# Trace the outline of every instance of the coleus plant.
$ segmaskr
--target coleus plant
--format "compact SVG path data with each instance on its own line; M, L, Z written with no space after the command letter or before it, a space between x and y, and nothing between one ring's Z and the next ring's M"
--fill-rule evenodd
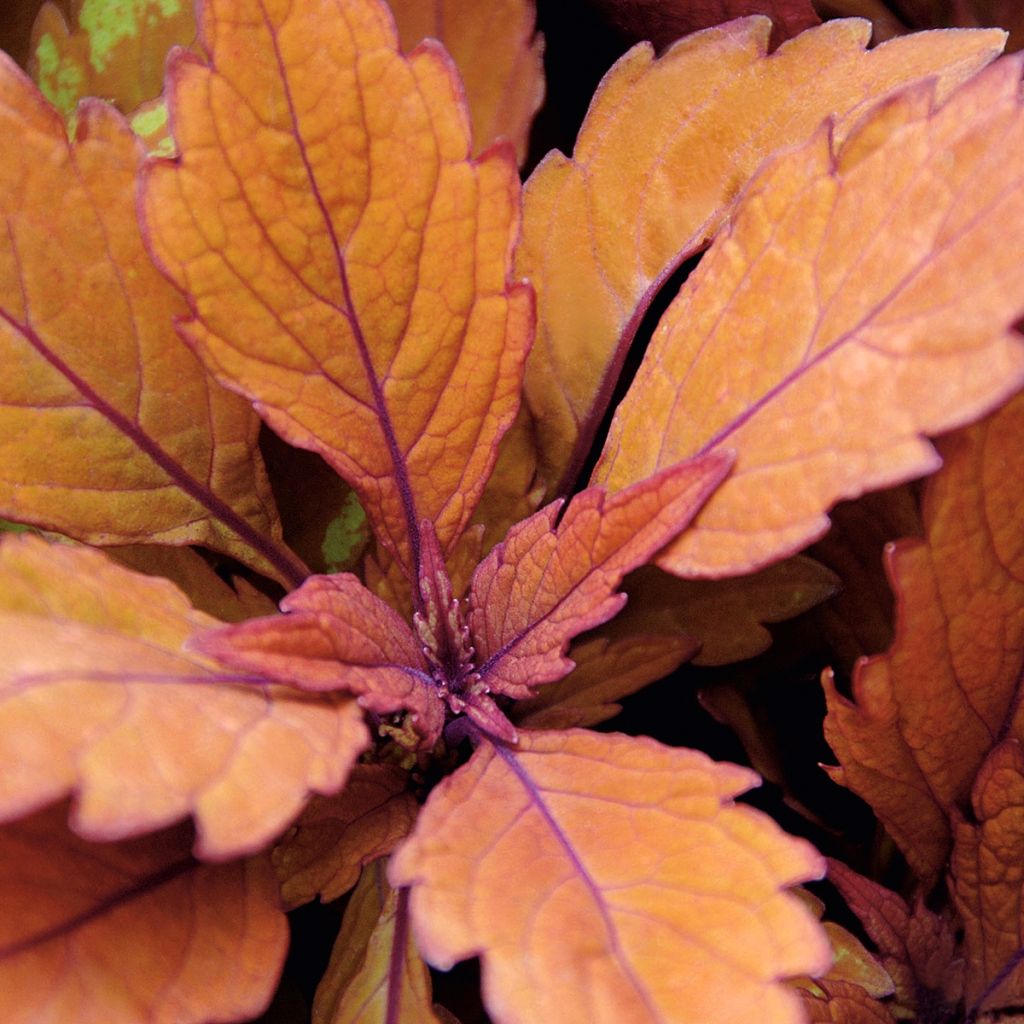
M540 99L539 48L528 3L445 4L444 19L429 23L422 6L380 0L174 0L44 7L37 27L34 72L60 110L9 60L0 65L0 323L4 354L1 515L35 530L8 536L0 548L0 997L6 1022L200 1022L250 1020L266 1008L288 947L285 909L351 894L313 1016L331 1024L452 1019L433 1003L426 964L442 969L478 955L491 1020L572 1022L947 1020L960 1006L975 1016L1020 1004L1020 878L1024 765L1016 736L1022 640L1018 464L1024 353L1012 324L1024 312L1024 115L1018 58L994 62L1003 37L997 31L910 35L867 51L867 25L839 20L801 33L768 56L771 22L749 17L683 39L656 58L645 45L629 51L602 81L570 158L552 153L520 189L517 161ZM827 511L838 501L935 472L942 465L928 437L990 417L943 442L946 463L924 496L925 537L888 555L904 606L893 648L854 673L853 703L826 681L836 777L866 797L924 887L951 869L946 917L838 866L833 874L879 952L824 926L791 887L824 874L824 859L761 812L734 802L758 777L748 769L644 738L587 729L614 714L616 703L695 655L707 664L746 658L765 645L762 623L806 609L836 589L823 566L796 554L828 529ZM295 488L352 541L313 571L286 541L277 506ZM142 81L130 18L153 19L183 46L170 60L162 101ZM287 443L317 453L339 477L312 494L285 454L269 476L258 444L261 421ZM638 338L645 312L682 262L707 248L649 339ZM643 358L602 439L627 355L644 341ZM134 126L100 98L75 103L83 91L117 98Z

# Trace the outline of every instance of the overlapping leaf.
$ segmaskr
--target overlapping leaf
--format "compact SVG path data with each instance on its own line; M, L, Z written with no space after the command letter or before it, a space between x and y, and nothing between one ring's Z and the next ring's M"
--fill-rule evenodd
M632 387L616 415L596 478L615 489L680 459L720 448L736 451L736 469L686 533L660 555L657 563L681 575L721 576L749 571L797 550L826 531L826 510L837 501L935 470L939 459L924 437L970 421L1015 391L1024 379L1024 347L1011 325L1024 307L1024 268L1010 239L1024 236L1024 129L1019 60L1011 57L976 77L936 109L930 83L908 91L868 116L842 145L824 129L802 148L772 161L748 187L731 226L719 236L662 320Z
M894 1019L887 1006L871 996L858 986L852 983L839 981L825 981L820 984L821 995L815 996L803 989L804 1007L812 1024L877 1024L894 1024Z
M655 61L649 47L634 48L609 71L595 97L570 160L556 152L547 156L528 181L524 197L524 235L516 266L538 290L538 338L527 372L527 400L537 417L543 476L551 493L562 493L578 474L606 408L626 352L655 293L677 265L706 244L724 220L744 184L769 154L807 139L828 115L845 115L914 80L936 74L944 94L997 55L1003 37L997 33L949 33L905 38L865 53L870 27L866 22L835 22L803 34L769 58L765 53L771 23L755 17L695 35Z
M438 47L426 44L407 60L399 55L390 14L377 0L360 0L341 7L327 0L271 8L254 0L208 0L202 7L201 37L213 63L181 58L170 70L170 96L180 160L151 168L143 203L151 246L168 273L188 292L193 314L183 331L216 375L253 400L267 423L292 443L318 451L355 487L377 536L415 578L420 519L433 520L443 545L448 548L468 521L494 460L496 443L517 412L522 362L530 339L532 315L529 288L507 283L510 249L517 230L518 181L511 155L501 148L477 162L468 161L468 129L452 64Z
M388 0L397 24L401 43L407 51L427 37L438 39L456 62L463 81L470 112L474 146L479 152L500 137L511 140L521 163L525 158L531 123L544 97L542 40L534 35L535 0L448 0L427 4L417 0Z
M619 1024L623 1021L700 1021L711 1024L753 1019L772 1024L801 1020L797 996L778 983L779 978L826 969L829 945L809 914L781 889L822 872L821 860L804 842L784 836L766 817L731 800L758 780L748 769L714 763L698 752L666 748L648 739L575 732L521 734L517 748L482 744L467 764L433 791L411 838L396 852L388 872L392 885L412 885L411 910L417 943L429 962L443 969L477 952L482 956L484 997L491 1015L506 1024L558 1019L566 1024Z
M61 120L17 69L5 60L0 65L0 135L17 140L0 154L0 208L6 225L0 262L0 350L5 372L0 388L0 514L97 543L203 543L294 583L305 574L300 562L279 544L280 529L256 446L258 421L247 405L218 387L176 335L171 321L187 307L150 265L137 226L132 191L142 152L121 119L103 103L84 107L77 142L69 146Z
M531 696L535 687L563 677L572 666L563 653L571 638L612 618L622 607L625 597L615 591L625 574L642 564L684 528L729 471L729 458L700 460L654 476L612 497L592 487L575 496L556 525L562 502L556 502L514 527L477 568L470 586L468 623L474 640L479 671L490 691L518 698Z
M66 117L72 115L79 100L87 96L100 97L114 103L125 115L161 94L165 56L174 45L195 45L195 25L192 0L70 0L68 20L59 6L51 1L43 5L33 27L29 71L44 93Z
M416 800L407 792L408 774L396 766L385 764L359 764L354 767L343 792L331 797L315 798L273 853L273 861L281 882L283 900L288 907L298 906L319 897L324 903L339 898L356 884L361 869L372 861L388 854L411 829L417 813Z
M926 541L902 541L887 557L898 606L896 638L888 653L861 663L854 680L852 704L826 679L829 713L825 721L826 737L841 763L833 775L868 801L922 879L933 880L942 869L950 848L949 812L966 801L979 768L998 737L1008 734L1024 738L1018 707L1021 672L1024 665L1024 545L1020 528L1021 487L1024 482L1024 452L1020 444L1024 399L1018 396L987 420L948 438L941 447L946 466L930 481L924 503Z
M1024 997L1024 968L1021 951L1024 928L1024 754L1018 739L1008 739L994 749L978 773L972 792L973 820L961 817L954 827L955 843L950 868L954 901L964 924L965 997L969 1007L980 1001L986 1011L1020 1006Z
M365 870L350 901L326 972L317 992L313 1010L313 1024L377 1024L383 1020L391 1024L441 1024L431 1008L431 989L429 973L417 951L409 929L408 892L394 890L388 885L382 863L378 861Z
M287 947L288 923L278 907L275 877L266 858L205 866L190 857L191 831L187 825L140 839L102 845L87 843L65 829L66 808L58 806L0 828L0 998L5 1024L179 1024L249 1019L261 1012L271 998Z
M340 789L368 738L359 707L344 697L314 703L299 693L275 691L248 677L240 686L213 661L181 648L191 634L217 624L192 608L172 584L127 571L93 550L50 546L34 536L6 537L0 550L0 641L5 652L0 674L0 816L9 821L71 792L77 796L71 823L77 834L98 841L134 836L194 815L198 831L197 853L215 860L259 849L283 829L311 792L331 793Z

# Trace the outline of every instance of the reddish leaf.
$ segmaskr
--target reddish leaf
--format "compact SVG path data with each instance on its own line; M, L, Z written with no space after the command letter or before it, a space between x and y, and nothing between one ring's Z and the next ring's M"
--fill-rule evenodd
M980 1008L990 1011L1020 1006L1024 998L1024 848L1024 753L1018 740L1012 738L995 747L979 771L972 790L973 821L958 818L954 830L955 843L950 867L953 899L963 921L966 1002L970 1006L981 1000Z
M517 724L536 729L557 729L592 726L615 716L621 708L616 702L667 675L693 655L697 645L684 635L636 634L615 634L584 639L569 649L575 667L563 680L543 686L536 697L516 702L513 718Z
M315 703L296 693L240 684L207 658L181 650L189 635L216 623L191 607L173 584L128 572L93 550L49 546L36 537L6 537L0 552L0 643L5 653L0 672L0 816L8 821L72 792L77 796L71 827L86 839L104 840L135 836L194 815L198 831L197 853L216 860L259 849L285 827L311 792L332 793L342 787L352 763L367 743L359 707L343 698Z
M635 47L606 75L593 101L570 160L553 151L532 174L525 189L523 236L516 267L538 290L538 339L527 368L527 400L537 419L541 472L551 495L564 493L579 473L608 404L625 355L649 305L673 270L686 258L702 248L724 222L744 184L769 154L806 140L827 116L844 116L919 78L936 75L943 95L997 55L1003 38L999 33L940 33L902 39L865 53L870 26L852 21L826 24L785 45L769 59L765 54L770 26L766 19L749 19L696 35L655 61L650 47ZM654 423L641 429L637 441L649 441ZM780 290L773 286L758 300L764 304ZM721 384L707 392L712 402Z
M974 777L991 747L1015 718L1024 653L1024 549L1021 539L1019 516L1024 478L1024 451L1019 443L1024 416L1024 397L1018 397L984 422L949 438L940 446L946 465L929 483L924 500L925 541L903 541L889 552L887 562L899 606L895 642L886 654L861 663L854 678L853 703L838 695L829 677L825 681L829 712L825 722L825 734L841 765L832 775L868 801L923 881L933 881L944 866L950 847L949 811L967 800Z
M840 981L820 981L821 996L816 996L805 990L801 991L811 1024L892 1024L894 1019L887 1006L871 996L856 984Z
M744 16L758 14L770 16L773 24L772 42L775 47L785 39L821 23L809 0L595 0L597 6L604 10L612 23L632 41L650 40L659 51L682 36Z
M337 899L356 884L361 869L377 858L387 855L412 828L417 812L416 800L406 790L409 775L396 766L383 764L359 764L354 767L343 792L332 797L314 798L290 831L273 851L273 861L281 882L283 899L287 908L295 907L319 897L324 903Z
M190 856L191 830L183 826L151 836L110 845L93 845L64 830L65 807L58 806L0 829L0 987L4 1024L202 1024L249 1019L261 1012L269 1001L288 946L288 923L278 907L275 877L265 858L214 865L201 865Z
M120 118L103 103L83 106L76 143L69 146L61 119L14 66L0 58L0 136L19 139L0 154L0 212L6 225L0 273L0 341L5 372L0 391L4 409L0 514L96 543L201 543L233 555L260 570L294 583L306 573L296 558L279 545L280 530L266 478L255 449L258 421L246 405L217 387L176 336L170 321L186 309L179 296L150 266L137 228L133 192L141 150Z
M340 690L359 696L362 706L381 715L408 708L427 749L435 744L443 722L443 708L434 694L430 667L421 646L400 616L349 573L314 577L280 602L284 615L266 617L209 632L194 639L194 646L226 665L261 678L316 692Z
M399 55L389 11L377 0L316 0L269 11L256 0L209 0L202 7L201 35L213 64L183 57L171 66L168 91L181 159L152 166L142 205L152 248L167 272L188 293L193 315L182 330L216 376L253 400L265 420L289 442L317 451L355 487L375 532L414 579L418 569L420 521L432 520L446 549L467 524L495 458L496 444L517 413L521 367L533 328L529 287L508 284L510 250L517 231L518 183L511 154L499 148L476 163L467 159L468 129L453 66L438 46L426 44L407 60Z
M531 696L534 687L562 678L573 666L564 655L569 639L608 620L620 610L626 598L615 591L625 574L644 563L686 525L729 471L729 459L711 459L683 465L642 482L611 498L598 487L581 492L568 504L560 521L555 525L562 503L557 501L516 526L479 566L471 582L468 620L476 648L478 672L491 692L519 698Z
M938 109L929 83L913 88L870 114L841 146L825 129L800 149L773 160L748 187L729 229L721 234L665 315L627 396L619 407L595 479L615 489L682 459L719 448L736 451L736 469L684 535L662 553L657 563L680 575L723 576L754 570L802 547L827 530L826 510L841 498L885 487L938 468L938 456L924 437L970 421L1014 392L1024 380L1024 348L1011 324L1024 308L1024 266L1007 240L1024 233L1024 125L1018 60L1010 58L976 77Z
M463 81L470 112L474 145L479 152L498 138L506 138L514 144L520 163L525 159L531 123L544 98L544 86L541 37L534 35L535 0L442 0L428 4L417 0L389 0L397 25L402 46L408 52L423 39L430 37L440 40L455 61Z
M958 954L954 926L946 918L928 910L920 898L912 908L897 894L853 871L840 862L829 860L829 879L839 890L877 948L882 963L895 985L894 1005L900 1009L900 1016L912 1016L923 1006L953 1006L959 1001L962 991L962 962Z
M417 952L409 930L408 892L394 890L388 885L382 865L378 862L365 869L349 903L326 973L317 991L313 1011L313 1024L438 1024L440 1020L431 1009L431 989L429 973Z
M570 731L563 733L522 733L517 748L482 743L469 763L434 789L410 839L396 853L388 873L393 885L412 885L411 906L415 936L428 962L443 969L471 955L482 955L484 996L490 1014L504 1024L550 1020L596 1024L634 1020L725 1022L753 1019L769 1024L801 1020L797 997L777 979L828 967L828 944L808 913L780 889L821 873L822 862L806 843L783 835L768 818L731 800L758 780L748 769L714 763L698 752L666 748L648 739Z

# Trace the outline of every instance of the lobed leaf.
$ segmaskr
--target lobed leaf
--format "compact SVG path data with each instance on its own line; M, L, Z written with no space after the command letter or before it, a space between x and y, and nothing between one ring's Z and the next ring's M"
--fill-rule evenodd
M1019 59L1009 58L976 77L939 107L927 82L875 109L841 145L824 129L804 146L769 163L747 189L734 219L705 256L663 318L629 393L618 410L595 479L614 490L676 461L725 447L736 450L736 469L687 532L660 555L658 564L680 575L721 577L751 571L793 552L826 532L826 510L839 499L898 483L938 468L938 457L925 437L969 422L1011 395L1024 382L1024 348L1012 326L1024 307L1024 267L1009 240L1024 232L1024 132Z
M0 550L0 645L6 654L0 672L0 818L9 821L73 792L72 829L84 838L99 841L131 837L194 816L198 833L196 851L203 858L218 860L258 850L288 825L311 792L332 793L343 787L352 763L368 743L360 709L352 700L315 701L226 673L212 660L182 649L189 636L216 623L193 609L173 584L127 571L91 549L51 546L31 535L6 537Z
M573 731L561 733L521 733L517 747L481 743L468 763L433 790L410 839L396 853L388 871L392 885L409 887L414 935L427 961L442 970L471 955L482 956L484 997L490 1016L504 1024L558 1019L566 1024L635 1021L718 1023L755 1018L767 1024L801 1021L798 997L777 982L781 978L828 967L829 944L810 915L780 889L822 873L822 861L806 843L783 835L768 818L731 800L758 780L747 768L714 763L696 751L670 749L647 739Z
M418 954L409 929L408 892L394 890L388 885L383 864L377 861L365 869L348 905L327 971L317 990L312 1017L313 1024L432 1024L441 1024L431 1007L431 988L429 972Z
M392 764L356 764L343 792L329 797L314 798L289 832L273 850L273 862L281 882L282 899L289 909L319 897L324 903L338 899L356 884L361 870L371 862L386 855L411 831L418 809L414 797L407 791L408 773Z
M218 387L175 335L171 320L186 309L179 296L149 264L137 226L132 193L143 152L119 116L100 102L83 105L76 142L69 144L61 119L10 61L0 58L0 136L19 139L0 153L0 211L6 227L0 269L0 355L7 370L0 388L0 514L99 544L155 543L208 545L293 585L305 576L304 566L280 544L280 524L256 447L258 420L246 404Z
M1019 440L1024 417L1024 397L1017 397L985 421L946 439L939 447L946 465L927 485L924 501L925 541L901 541L886 558L897 601L896 640L887 653L861 662L853 679L853 702L839 695L829 676L824 680L828 710L824 732L841 765L831 775L867 800L920 877L928 883L942 871L951 845L949 813L967 800L977 771L999 736L1020 734L1019 691L1024 655L1024 555L1019 518L1024 459Z
M501 137L513 142L520 164L525 160L532 121L544 98L543 39L534 34L536 16L534 0L444 0L426 5L419 0L389 0L403 49L409 52L425 38L437 38L456 62L466 92L475 150L481 151Z
M284 613L211 630L193 638L193 646L227 666L262 679L313 692L336 691L357 695L362 706L381 715L408 709L426 748L434 745L443 725L444 709L435 694L427 658L409 627L390 606L370 592L351 573L312 577L280 603Z
M1024 968L1022 964L1021 937L1024 926L1024 756L1018 739L1007 739L993 749L975 778L971 799L974 820L958 815L954 825L954 847L950 865L951 893L964 927L965 996L967 1005L990 1011L1020 1006L1024 995Z
M656 61L649 46L635 47L607 73L593 100L570 160L554 151L537 167L525 186L523 236L516 258L517 271L532 281L538 292L538 337L527 368L526 397L537 420L541 468L550 495L567 493L580 472L609 403L626 354L648 307L666 280L685 259L703 248L725 221L745 183L769 154L807 140L826 117L843 117L845 125L868 104L918 79L937 75L941 97L998 55L1004 37L998 33L934 33L895 40L866 53L870 24L860 21L833 22L805 33L767 57L770 22L763 18L749 18L684 39ZM639 432L645 441L657 427L653 423Z
M151 166L142 203L149 243L164 269L188 295L192 313L182 332L218 379L252 399L266 422L291 443L319 452L355 489L378 538L414 580L418 568L419 522L429 518L448 549L465 527L494 462L497 442L517 412L522 363L533 331L530 288L507 283L510 252L517 230L518 179L510 153L499 147L477 161L468 160L468 126L453 65L438 46L427 43L406 60L399 53L389 12L378 0L355 0L341 8L331 0L269 5L256 0L206 0L201 9L201 37L212 63L182 55L169 70L169 97L180 159Z
M139 839L100 845L86 842L65 829L66 808L58 805L0 829L0 903L5 911L0 920L0 982L6 1024L192 1024L249 1019L263 1011L272 996L288 945L288 922L278 906L275 877L265 857L216 865L203 865L190 857L191 831L186 825Z
M686 526L730 470L727 456L678 465L611 497L593 487L573 497L556 526L562 502L555 502L513 528L479 565L470 585L468 622L476 649L478 672L491 692L519 698L532 696L534 687L562 678L573 666L563 654L571 638L610 619L620 610L626 598L615 592L625 574L643 564Z

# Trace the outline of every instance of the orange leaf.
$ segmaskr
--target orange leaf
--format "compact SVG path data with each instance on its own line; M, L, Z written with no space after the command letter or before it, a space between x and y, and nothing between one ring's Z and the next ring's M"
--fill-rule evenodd
M562 678L572 667L564 652L571 638L612 618L622 607L626 598L615 591L625 574L641 565L685 527L729 471L729 459L711 459L681 465L643 481L612 497L599 488L589 488L573 498L555 527L563 502L557 501L511 529L506 538L479 565L470 584L468 623L475 642L478 670L490 692L520 698L532 696L535 687Z
M218 388L176 335L171 321L186 310L180 298L149 264L135 219L134 186L142 151L120 117L103 103L83 105L76 144L69 145L61 119L13 65L0 60L0 136L19 139L0 153L0 212L7 224L0 270L0 341L5 372L0 389L4 410L0 515L97 543L203 543L294 584L306 574L300 562L279 544L280 526L256 446L258 421L246 404Z
M510 252L517 230L518 179L510 152L500 147L476 162L468 160L468 128L452 63L436 45L426 44L408 59L400 57L389 12L378 0L317 0L269 7L255 0L210 0L202 6L201 35L212 65L183 54L169 69L170 102L180 159L151 165L142 202L150 242L165 271L188 293L193 313L182 331L216 375L253 400L263 418L289 442L319 452L356 490L378 537L414 579L418 570L420 521L431 519L446 550L467 524L495 459L496 444L517 413L522 365L533 327L530 288L508 284Z
M1014 392L1024 380L1024 348L1011 324L1024 308L1024 266L1009 240L1024 234L1024 113L1020 97L1020 60L1009 57L972 80L937 109L930 82L914 88L872 112L841 146L823 129L807 145L771 161L748 187L730 226L718 238L664 317L628 394L617 412L595 479L615 489L696 453L724 449L736 452L736 469L687 532L662 553L657 563L682 576L724 576L751 571L797 550L826 532L826 510L839 499L889 486L938 468L938 456L923 437L969 422Z
M580 470L607 406L626 353L646 311L662 284L683 260L702 248L722 225L740 189L769 154L806 140L827 116L843 116L917 79L937 74L943 94L998 55L1003 37L1000 33L936 33L900 39L865 53L870 27L866 22L834 22L802 34L768 59L765 54L770 28L768 19L752 18L694 35L655 61L650 46L633 48L606 75L590 107L570 161L556 151L546 156L525 187L523 239L517 255L517 271L531 280L538 291L538 338L527 371L527 400L537 419L543 474L551 494L566 492ZM732 339L735 366L745 365ZM653 434L650 426L639 433L645 441ZM759 300L778 293L773 285Z
M253 680L223 673L214 662L181 649L189 636L216 623L192 608L173 584L126 571L95 550L50 546L34 536L7 537L0 548L0 644L5 653L0 672L0 815L8 821L72 792L77 796L71 823L77 833L94 841L132 837L194 815L198 831L197 854L215 860L256 850L280 832L299 811L310 792L331 793L339 790L368 739L359 706L347 699L313 702L301 695L252 685Z
M409 931L408 892L394 890L388 885L381 861L365 869L349 902L328 968L317 990L312 1019L314 1024L440 1024L431 1008L431 987L429 973L417 952Z
M443 0L429 4L418 0L389 0L403 48L408 52L425 37L437 38L454 59L463 81L470 114L474 146L479 152L500 137L513 142L520 164L525 158L532 120L544 98L542 39L534 34L535 0Z
M358 880L360 870L372 861L388 854L411 829L417 813L416 800L406 790L409 775L396 766L384 764L359 764L354 767L343 792L331 797L314 798L290 831L273 851L273 862L280 878L284 903L290 909L319 897L324 902L335 900L346 893Z
M798 998L777 980L829 966L828 941L799 902L779 890L823 872L822 861L806 843L783 835L765 815L731 801L758 780L748 769L713 762L698 752L666 748L650 739L572 731L561 733L522 733L517 748L482 743L469 763L434 789L410 839L396 852L388 872L392 885L410 885L414 933L427 961L442 969L478 952L482 956L484 997L489 1013L503 1024L552 1020L570 1024L617 1024L633 1020L714 1024L754 1019L767 1024L801 1021Z
M895 643L886 654L860 662L853 682L854 703L840 696L828 676L824 679L829 712L825 722L826 737L841 764L832 776L868 801L923 881L934 881L945 864L951 840L948 813L967 800L974 777L994 742L1014 716L1024 656L1024 547L1020 542L1020 510L1024 477L1024 451L1019 443L1024 421L1024 399L1021 395L980 424L947 438L939 447L946 465L928 484L924 501L925 541L902 541L888 552L887 561L898 609Z
M66 807L57 806L0 829L0 980L5 1024L190 1024L249 1019L261 1012L270 1000L288 945L288 925L278 906L275 877L265 858L206 866L190 857L191 831L187 826L108 846L88 843L65 830Z
M576 667L562 680L544 686L535 697L515 703L513 718L516 723L534 729L558 729L593 726L616 715L621 709L617 701L664 677L691 657L696 648L696 643L684 635L638 634L619 635L614 629L612 636L602 635L583 640L569 649L571 658Z
M980 1000L982 1008L990 1011L1020 1006L1024 998L1024 966L1021 962L1021 937L1024 926L1024 754L1018 739L1009 739L995 747L977 775L972 792L973 821L958 815L954 827L955 843L950 866L953 900L964 923L965 1000L969 1006Z
M174 45L195 45L195 24L191 0L70 0L70 20L66 20L59 6L51 2L44 3L33 25L29 71L47 97L67 117L72 116L79 100L89 95L111 101L125 114L161 94L165 56Z

